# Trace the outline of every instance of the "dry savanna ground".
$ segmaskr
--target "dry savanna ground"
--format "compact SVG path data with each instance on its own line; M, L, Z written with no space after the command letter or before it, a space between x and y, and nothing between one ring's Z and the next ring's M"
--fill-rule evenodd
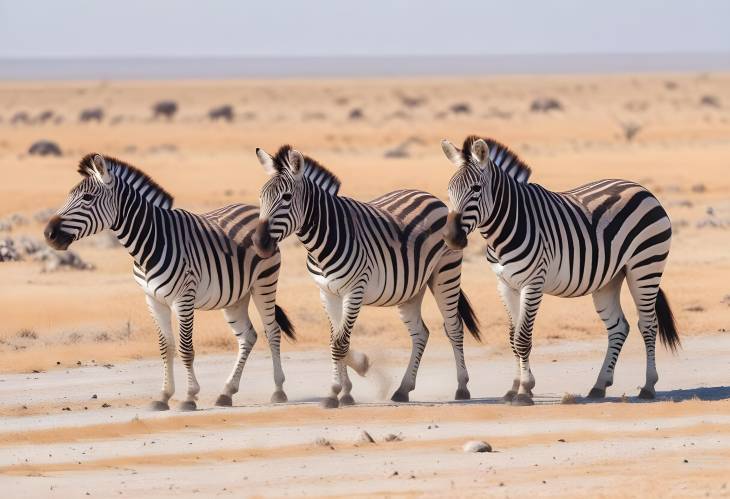
M0 415L8 421L0 432L0 483L41 496L55 490L62 497L81 495L139 494L153 485L153 495L192 493L305 494L495 494L551 493L556 495L727 494L728 418L730 287L730 74L666 74L658 75L563 76L430 79L185 82L0 82L0 245L10 237L23 259L0 265ZM343 180L342 194L365 200L401 187L422 188L443 198L452 169L438 145L442 137L458 143L469 133L497 138L515 150L533 169L532 181L560 191L600 178L628 178L646 185L662 200L674 223L673 245L664 280L686 347L677 357L659 352L660 403L623 405L620 398L601 404L553 405L565 393L587 393L601 363L605 334L590 299L544 299L535 330L538 408L511 408L491 404L506 388L513 369L506 338L506 318L479 238L473 237L465 253L463 284L482 322L484 344L466 339L472 394L484 403L445 404L452 394L453 368L433 300L426 299L423 315L432 333L416 398L431 403L398 407L380 404L407 361L408 335L392 309L367 309L359 317L352 346L374 356L382 368L358 383L364 406L327 413L311 404L327 385L327 326L315 286L305 272L303 247L295 240L285 241L278 301L295 323L300 341L283 345L291 406L264 406L271 385L265 341L257 344L236 409L153 415L138 411L156 392L160 379L155 332L141 293L132 280L130 257L103 234L71 247L94 270L71 270L42 261L22 249L41 239L42 221L59 206L79 178L75 168L82 155L94 151L112 155L143 169L176 197L176 206L200 212L233 202L255 202L266 178L253 153L256 146L272 152L287 142L329 167ZM235 343L219 311L197 314L194 339L205 381L200 406L208 409L226 374ZM611 396L634 395L643 375L642 349L635 326L621 362ZM472 439L487 439L498 452L465 459L460 444ZM152 118L153 103L173 99L180 107L173 119ZM29 155L30 144L43 139L57 143L62 156ZM211 122L207 111L220 105L232 105L234 120ZM97 106L105 111L102 122L80 123L79 112ZM380 441L372 448L353 443L355 434L365 427ZM555 99L561 108L545 112L530 109L536 99ZM637 317L627 293L623 304L632 325ZM381 442L385 433L402 434L403 440ZM332 446L313 443L320 436ZM354 472L353 481L337 479Z

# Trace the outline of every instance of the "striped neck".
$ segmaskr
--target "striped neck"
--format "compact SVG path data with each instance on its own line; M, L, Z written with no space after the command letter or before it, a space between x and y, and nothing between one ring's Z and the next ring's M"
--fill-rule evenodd
M356 238L353 219L346 204L345 199L319 187L308 179L304 184L303 195L303 204L304 208L303 223L297 234L300 241L320 268L325 268L331 261L332 255L340 255L343 251L352 252L359 246Z
M489 176L488 187L489 197L480 208L486 213L482 218L483 222L478 228L482 236L487 240L488 244L499 252L501 244L509 239L512 243L521 243L525 240L523 233L529 211L525 209L526 203L525 196L526 184L519 182L495 165L490 165L487 175Z
M114 224L110 228L120 242L134 259L136 264L142 268L146 268L152 252L162 233L160 226L165 223L163 214L169 211L158 206L127 184L122 183L116 192L117 214Z

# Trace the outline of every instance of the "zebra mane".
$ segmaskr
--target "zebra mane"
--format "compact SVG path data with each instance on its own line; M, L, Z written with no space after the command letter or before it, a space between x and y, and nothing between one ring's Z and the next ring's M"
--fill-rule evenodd
M143 196L154 205L167 209L172 208L174 197L165 190L145 173L135 167L115 158L104 155L105 160L110 174L123 181L129 185ZM78 172L84 177L89 177L92 170L92 160L96 153L90 153L83 157L80 162L78 168Z
M315 160L307 156L304 156L305 164L304 176L320 188L333 195L337 194L340 187L341 183L337 176ZM289 153L293 148L289 145L283 145L278 151L274 157L274 165L277 171L281 172L284 167L289 168Z
M527 183L531 173L531 168L525 163L511 150L505 145L491 138L482 138L487 143L489 150L489 156L492 162L507 174L518 182L523 183ZM469 161L471 153L472 144L481 137L470 136L465 139L462 149L462 154L465 162Z

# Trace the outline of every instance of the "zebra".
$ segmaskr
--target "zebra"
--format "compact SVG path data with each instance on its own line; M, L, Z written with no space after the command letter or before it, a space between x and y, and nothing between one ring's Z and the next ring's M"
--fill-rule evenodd
M252 298L264 325L273 360L275 390L271 398L272 402L285 402L287 398L283 389L284 377L280 357L281 331L293 340L296 333L286 314L275 302L281 256L278 252L263 260L251 248L251 234L259 217L257 207L243 204L233 204L202 215L172 208L173 197L142 171L117 159L92 153L80 160L78 171L84 178L70 192L64 204L45 227L44 234L49 246L64 251L72 242L109 228L134 259L133 276L145 294L148 307L156 323L164 369L161 397L150 404L153 410L169 410L168 402L174 393L173 362L175 343L171 322L172 311L176 315L179 325L179 353L187 372L187 398L179 405L180 410L195 410L199 386L193 369L194 351L192 338L194 310L221 309L238 342L238 358L216 402L216 406L232 406L232 395L238 391L245 362L258 337L249 319L248 306Z
M646 382L639 394L640 398L653 399L658 378L655 362L655 343L657 332L665 346L674 353L680 344L673 315L664 293L659 286L670 248L671 228L669 217L656 198L644 187L626 180L601 180L561 193L550 191L539 185L528 182L531 170L514 152L495 140L469 136L460 150L445 139L441 144L445 155L458 169L447 186L451 207L444 236L449 247L463 249L467 243L467 235L477 228L487 243L487 259L498 278L498 288L508 313L510 345L517 360L517 373L511 388L504 397L505 402L517 405L533 405L532 392L535 382L529 364L534 320L544 294L562 297L576 297L592 294L595 307L608 332L608 348L597 380L588 397L602 399L613 381L614 368L630 327L620 306L620 290L625 279L639 313L638 326L644 340L646 352Z
M463 322L475 338L480 339L478 322L460 285L462 252L446 249L442 236L448 210L444 203L431 194L416 190L400 190L386 194L370 202L361 202L339 195L340 180L322 165L285 144L273 157L261 149L255 150L259 161L270 177L261 189L259 221L253 236L254 247L264 257L273 254L282 240L294 233L307 250L307 269L319 288L320 297L330 322L330 346L332 365L332 386L322 405L328 408L354 404L347 366L364 376L369 366L368 356L350 350L350 335L362 306L396 306L411 336L412 346L409 364L399 387L391 397L394 402L407 402L416 384L416 374L430 333L421 317L421 305L427 286L431 290L444 320L444 330L452 346L456 363L458 388L454 397L458 400L469 399L468 377L463 350Z

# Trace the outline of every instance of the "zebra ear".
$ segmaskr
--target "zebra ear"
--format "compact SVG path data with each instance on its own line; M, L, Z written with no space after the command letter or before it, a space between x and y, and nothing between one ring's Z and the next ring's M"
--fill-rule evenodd
M292 172L295 177L299 177L303 173L304 169L305 161L303 155L299 151L295 150L290 150L288 154L289 164Z
M489 149L487 144L483 139L479 139L474 141L472 145L471 152L472 156L475 158L480 166L484 167L489 157Z
M456 166L460 168L463 164L463 159L460 150L449 141L444 138L441 142L442 149L447 158Z
M274 164L273 158L261 148L256 148L256 154L260 162L263 167L265 172L269 175L273 175L277 170Z
M112 180L111 174L110 174L105 160L103 156L99 154L95 154L92 158L91 163L91 167L94 175L96 175L99 180L106 185L111 184Z

